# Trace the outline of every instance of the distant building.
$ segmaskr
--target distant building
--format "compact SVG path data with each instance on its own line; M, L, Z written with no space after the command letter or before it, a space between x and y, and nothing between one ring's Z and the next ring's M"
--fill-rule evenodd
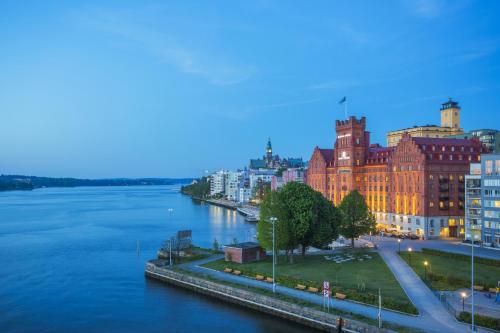
M210 180L210 195L213 196L218 194L222 194L223 195L225 191L225 181L226 173L224 170L220 170L211 175Z
M304 181L304 170L302 169L286 169L288 170L284 170L281 177L275 176L272 179L271 188L273 191L278 189L285 185L286 184L293 181L303 183Z
M228 171L225 176L225 181L224 179L225 187L224 194L227 200L237 201L239 196L239 190L241 183L242 185L244 175L242 171Z
M267 144L264 157L260 159L250 159L250 163L249 167L251 170L270 169L277 169L282 167L287 168L297 168L304 167L304 163L302 158L289 158L281 159L277 154L273 156L273 151L271 141L269 137Z
M488 148L490 153L496 153L496 154L500 153L500 131L491 129L476 129L478 130L473 130L465 133L451 136L448 137L453 138L458 138L469 139L475 137L479 139L482 143L482 144Z
M251 200L252 196L252 191L250 188L242 187L240 187L238 193L238 202L243 204L247 203Z
M224 246L225 260L234 262L239 263L244 263L262 260L266 258L266 252L257 243L251 242L242 243L229 245Z
M453 135L463 134L463 130L460 126L460 115L461 109L457 102L450 98L447 102L443 103L440 110L441 116L441 126L433 125L416 126L409 128L407 128L389 132L387 134L387 147L395 147L401 139L404 133L408 133L412 137L439 138L447 137Z

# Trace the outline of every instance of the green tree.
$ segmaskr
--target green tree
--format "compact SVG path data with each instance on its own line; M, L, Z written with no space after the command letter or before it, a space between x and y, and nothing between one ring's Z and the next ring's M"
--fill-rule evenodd
M339 210L334 206L332 202L325 198L320 192L316 192L316 201L317 216L312 225L307 244L319 248L324 248L334 240L338 238L339 230L341 222L341 216Z
M306 248L311 245L323 247L336 237L338 228L339 220L336 210L331 203L323 197L320 193L315 191L310 187L304 184L296 182L290 182L277 191L267 193L261 205L261 214L258 226L258 238L260 245L268 249L272 248L272 224L269 219L274 216L278 219L275 226L276 242L276 249L285 250L286 255L290 254L289 259L293 264L293 252L300 244L302 247L302 254L305 255Z
M347 238L350 238L352 247L354 248L354 239L370 232L375 231L376 225L375 219L365 202L364 198L357 190L353 190L343 199L339 207L341 214L341 219L340 234Z

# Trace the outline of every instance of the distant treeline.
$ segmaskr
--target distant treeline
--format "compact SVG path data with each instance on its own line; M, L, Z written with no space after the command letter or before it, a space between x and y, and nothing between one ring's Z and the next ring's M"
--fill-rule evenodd
M210 180L206 177L202 177L201 179L197 179L196 181L189 185L186 185L181 187L181 192L184 194L192 196L190 197L199 198L205 198L209 196L210 194Z
M183 184L191 182L193 178L182 178L178 179L170 178L139 178L135 179L123 178L101 179L88 179L66 178L57 178L15 175L0 175L0 191L9 190L28 190L45 187L67 187L90 186L125 186L148 185L162 185Z

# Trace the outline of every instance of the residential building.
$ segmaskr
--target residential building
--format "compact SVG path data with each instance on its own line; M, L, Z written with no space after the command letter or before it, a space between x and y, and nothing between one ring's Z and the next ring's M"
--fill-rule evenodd
M466 211L465 220L466 229L464 238L467 240L481 240L484 246L489 246L500 247L500 154L488 154L481 156L481 163L471 164L470 174L466 176Z
M462 134L450 136L448 137L452 138L463 138L468 139L476 137L488 148L490 153L496 153L496 154L500 153L500 131L491 129L479 129L473 130Z
M482 221L481 217L482 213L482 198L481 163L470 163L470 174L465 176L465 232L464 239L469 240L473 239L475 240L480 240L481 238Z
M224 170L220 170L211 175L210 180L210 195L212 196L216 195L221 194L223 195L225 191L225 181L226 173Z
M464 207L465 175L469 170L470 163L479 161L481 153L485 151L478 139L460 139L413 137L408 133L404 133L396 146L390 147L382 147L377 144L370 144L370 133L366 131L366 118L357 119L351 116L348 120L336 120L336 138L333 149L322 149L316 147L309 162L306 176L307 184L319 191L337 206L350 191L356 189L363 195L369 208L375 215L379 228L415 234L424 238L445 237L458 237L464 234Z
M252 196L252 191L250 188L244 187L240 187L238 193L239 193L238 198L238 202L243 204L247 203L251 200Z
M289 182L296 181L294 182L299 182L303 183L304 181L304 169L287 169L282 172L282 176L281 177L275 176L272 178L271 188L272 190L276 190L280 188Z
M389 132L387 134L387 147L395 147L401 139L405 132L406 133L413 137L438 138L447 137L453 135L463 134L463 130L460 126L460 115L461 109L457 102L450 98L447 102L443 103L440 110L441 116L441 122L440 126L434 125L415 126L410 128L407 128Z
M494 154L490 155L483 155L481 163L482 191L482 240L485 245L490 245L496 247L500 247L500 154Z
M237 201L239 196L239 189L243 181L244 175L242 171L228 171L225 176L225 181L224 179L225 187L224 194L227 200Z
M259 171L254 171L250 173L249 177L249 181L250 189L254 189L258 183L271 183L275 172L274 170L261 170Z

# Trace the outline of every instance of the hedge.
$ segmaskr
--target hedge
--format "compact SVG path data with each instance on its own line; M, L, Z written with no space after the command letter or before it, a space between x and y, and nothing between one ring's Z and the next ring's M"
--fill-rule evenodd
M467 255L466 255L447 252L439 250L432 249L426 248L422 248L421 251L428 254L433 255L444 257L452 258L465 261L469 261L470 263L471 257ZM491 266L500 267L500 260L491 259L479 257L476 257L475 255L474 259L475 263L478 263Z
M495 318L476 314L474 315L475 321L475 325L495 330L500 331L500 318ZM461 312L458 317L459 320L467 323L471 323L472 316L471 313L467 312Z

